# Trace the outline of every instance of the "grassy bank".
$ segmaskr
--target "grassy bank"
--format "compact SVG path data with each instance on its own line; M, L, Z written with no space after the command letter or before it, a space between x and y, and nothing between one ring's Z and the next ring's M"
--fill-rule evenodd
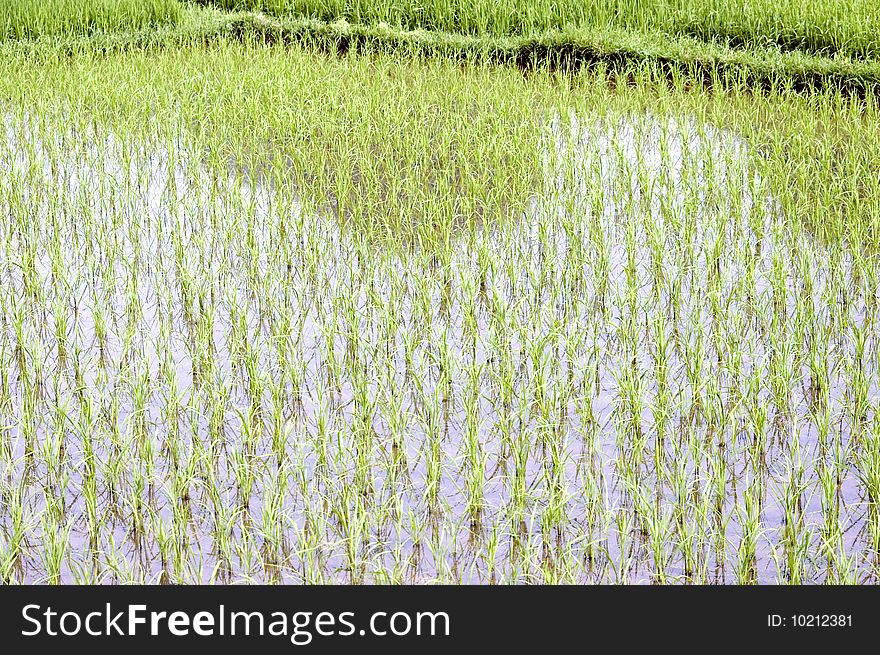
M474 36L418 30L407 31L381 25L352 24L345 22L328 23L310 19L274 19L254 14L245 13L225 15L218 30L242 38L254 38L263 42L297 44L329 52L362 51L385 51L420 57L442 57L462 61L484 61L533 70L543 69L573 71L583 67L599 67L619 73L644 65L666 71L668 76L683 75L700 84L740 85L745 84L763 88L788 86L803 92L831 88L862 96L876 93L880 85L880 62L855 60L845 57L830 58L794 52L760 49L737 49L684 37L639 34L620 30L564 31L535 36L496 37L492 36Z
M434 0L427 2L401 0L200 0L205 3L231 10L254 10L277 16L307 18L330 22L342 19L353 23L370 25L382 22L406 30L423 29L433 31L478 35L537 37L549 31L576 31L585 36L594 31L622 30L640 34L657 33L673 36L688 36L733 47L758 48L770 47L824 55L842 54L859 58L876 58L880 53L880 7L872 0L702 0L696 3L683 0L598 0L587 2L579 0Z

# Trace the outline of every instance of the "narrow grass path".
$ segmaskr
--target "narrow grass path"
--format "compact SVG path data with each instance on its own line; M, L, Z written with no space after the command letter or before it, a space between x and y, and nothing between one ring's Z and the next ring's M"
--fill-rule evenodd
M587 34L611 30L624 31L636 38L640 35L664 35L668 37L686 37L742 49L767 48L826 56L837 54L865 60L880 59L880 6L873 0L677 0L481 0L190 0L199 4L229 10L261 11L270 16L312 19L329 22L344 20L353 24L373 25L383 23L405 30L423 30L479 36L537 36L554 31Z

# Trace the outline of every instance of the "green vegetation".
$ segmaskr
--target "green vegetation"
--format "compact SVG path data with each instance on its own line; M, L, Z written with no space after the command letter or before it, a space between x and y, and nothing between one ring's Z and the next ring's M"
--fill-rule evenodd
M589 70L570 77L485 64L403 58L399 53L329 54L232 40L172 49L58 55L8 51L2 60L0 178L0 573L5 581L558 582L877 582L880 550L878 292L880 109L870 97L733 86L724 95L704 93L691 78L648 64L620 72Z
M293 44L326 52L383 50L405 56L452 58L468 62L480 60L525 68L574 69L597 65L620 72L643 65L655 65L668 71L674 69L704 83L745 83L755 86L791 85L795 89L811 92L829 87L855 95L876 94L880 84L880 58L874 58L877 19L873 3L866 2L846 7L833 1L818 14L811 13L814 4L773 4L775 13L762 4L747 11L710 10L716 1L700 3L696 10L688 3L621 5L621 1L580 4L569 12L563 4L528 3L529 11L516 12L502 4L466 3L465 7L430 2L430 11L404 3L310 2L265 4L205 1L198 5L170 0L130 3L120 0L98 0L75 4L75 10L63 11L57 3L11 3L7 13L6 51L28 51L39 58L47 51L117 51L130 48L161 48L233 38ZM814 37L787 37L787 44L770 38L785 31L768 26L766 37L720 37L726 30L712 21L740 19L770 25L778 13L777 23L806 26L799 30ZM456 27L455 21L470 12L481 16L489 27L483 32ZM659 16L686 15L677 22L691 27L661 27ZM217 7L263 7L271 16L254 11L228 11ZM432 22L414 18L430 12L453 22ZM34 43L29 37L51 35Z
M691 36L738 47L778 47L784 50L798 49L809 53L824 54L838 53L871 59L880 55L880 6L873 0L679 0L434 0L427 2L420 0L199 0L222 8L256 10L279 16L297 16L330 22L341 19L354 23L371 24L381 22L408 30L420 29L477 35L513 36L535 36L550 30L582 31L618 29L643 33L657 32L672 36Z
M256 0L199 6L167 1L0 2L6 24L0 62L0 582L139 582L876 583L880 580L880 122L877 10L869 2L678 2L389 2Z
M91 34L95 32L140 29L175 22L181 17L181 6L177 0L0 0L0 39L9 38L20 39L50 35Z
M436 57L473 63L479 62L509 65L528 70L550 69L572 72L582 68L597 67L622 74L642 66L665 71L667 76L686 75L695 83L705 86L747 85L764 88L789 86L800 91L813 92L828 88L860 96L876 94L880 86L880 61L857 61L843 57L828 58L799 52L781 53L776 50L743 50L704 42L687 37L668 37L617 31L561 32L535 37L478 37L420 30L404 31L383 25L350 24L345 22L328 23L309 19L269 19L257 14L230 14L216 21L206 20L203 34L228 35L270 43L296 44L323 52L386 52L404 57Z

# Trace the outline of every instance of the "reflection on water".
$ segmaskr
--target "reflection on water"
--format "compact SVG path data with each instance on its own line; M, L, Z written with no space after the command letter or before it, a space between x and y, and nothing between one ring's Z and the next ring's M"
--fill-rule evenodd
M81 134L8 119L0 154L0 314L0 447L3 553L25 534L6 578L33 582L47 578L46 544L62 543L61 580L258 580L347 582L734 581L749 571L759 580L825 581L831 567L821 539L841 526L837 547L857 576L867 576L872 560L858 426L868 425L876 388L874 293L846 255L817 244L787 220L767 190L759 161L737 135L688 119L568 116L549 124L544 193L521 222L483 231L444 253L375 251L322 215L301 211L295 191L232 171L213 172L184 134L145 143L128 142L98 128ZM842 286L858 289L845 307L833 302ZM50 536L51 517L70 531ZM798 548L807 553L803 571L796 572Z

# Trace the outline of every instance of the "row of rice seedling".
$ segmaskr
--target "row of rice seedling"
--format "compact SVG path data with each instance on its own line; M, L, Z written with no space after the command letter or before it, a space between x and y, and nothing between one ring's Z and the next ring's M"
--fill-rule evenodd
M716 38L725 30L712 27L715 37L701 36L695 29L624 26L597 16L578 27L529 31L522 25L512 27L513 35L401 29L384 21L375 22L367 10L351 18L364 21L351 23L339 17L349 15L348 5L325 7L324 13L295 7L275 7L276 18L254 11L230 11L210 5L161 0L129 5L126 0L102 0L75 4L75 10L67 11L62 4L22 2L6 13L5 52L27 53L36 60L49 60L61 53L69 57L81 52L117 52L128 49L173 48L198 42L207 44L231 38L305 47L326 53L343 51L374 52L380 49L401 56L449 58L471 64L477 61L515 66L522 69L544 68L566 71L599 64L620 75L639 65L661 66L713 84L742 83L765 87L783 83L808 93L831 87L853 95L875 94L880 86L880 61L865 51L775 43L767 37L746 43L742 38ZM389 7L408 15L406 7L395 3ZM870 25L873 18L859 18L858 25ZM608 16L627 15L609 11ZM368 5L376 10L384 5ZM872 36L878 31L866 28Z
M784 89L709 95L652 67L630 70L625 85L596 69L570 78L383 55L341 57L231 42L212 46L31 62L22 54L0 59L0 470L0 576L6 582L767 582L866 582L880 574L880 420L878 402L877 230L880 211L878 107L831 92L805 98Z
M358 23L383 22L408 29L420 29L493 35L532 35L550 30L618 29L695 36L702 39L723 41L739 47L776 47L828 54L838 52L861 57L877 57L880 53L880 9L874 0L705 0L698 2L679 0L459 0L198 0L203 3L227 9L250 9L277 15L296 15L327 21L341 19Z
M176 22L182 15L182 6L178 0L0 0L0 40L11 38L15 39L78 34L91 34L104 31L143 29Z

